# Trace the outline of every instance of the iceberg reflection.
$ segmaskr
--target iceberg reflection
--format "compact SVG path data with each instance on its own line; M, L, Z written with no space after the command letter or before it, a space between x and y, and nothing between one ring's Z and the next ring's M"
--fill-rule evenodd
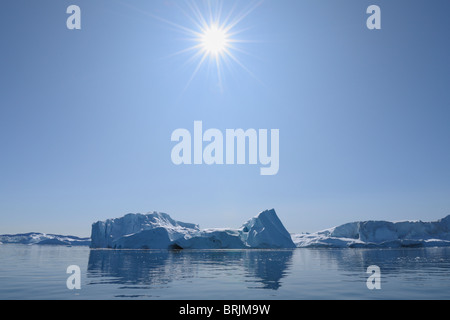
M119 284L126 288L148 289L169 286L172 281L187 280L192 282L197 280L210 281L222 281L232 275L239 286L243 284L248 288L252 288L277 290L281 287L283 278L287 275L292 264L293 250L185 250L181 251L153 250L91 250L89 254L88 275L91 284Z

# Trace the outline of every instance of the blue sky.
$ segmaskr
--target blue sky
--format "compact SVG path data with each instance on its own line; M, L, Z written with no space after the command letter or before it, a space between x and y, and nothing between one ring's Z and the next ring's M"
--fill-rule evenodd
M234 62L223 71L221 88L213 69L206 65L190 80L196 65L188 63L190 54L172 55L190 46L185 35L164 20L192 28L192 23L178 7L187 8L182 0L60 1L3 0L0 13L0 234L35 231L89 236L92 222L135 212L163 211L182 221L199 223L203 227L237 227L264 209L275 208L290 232L315 231L350 221L371 219L396 220L413 219L434 220L450 214L450 99L448 91L450 80L450 50L448 39L450 3L446 1L333 1L265 0L237 26L240 38L253 41L238 45L249 54L235 53L251 74ZM192 129L195 120L202 120L204 128L280 129L280 170L277 176L259 176L259 166L175 166L171 161L171 133L178 128ZM382 11L382 30L369 31L366 27L366 7L378 4ZM68 30L66 8L72 4L79 5L82 11L82 30ZM238 14L250 1L225 2L224 13L235 2Z

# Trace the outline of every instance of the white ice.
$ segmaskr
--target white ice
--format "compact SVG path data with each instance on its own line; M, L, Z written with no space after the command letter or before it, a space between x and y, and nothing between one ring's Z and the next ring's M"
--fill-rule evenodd
M273 209L262 212L238 229L209 229L201 230L197 224L185 223L174 220L167 214L155 212L144 214L129 214L121 218L97 222L92 225L91 248L137 249L229 249L258 248L295 248L295 244Z

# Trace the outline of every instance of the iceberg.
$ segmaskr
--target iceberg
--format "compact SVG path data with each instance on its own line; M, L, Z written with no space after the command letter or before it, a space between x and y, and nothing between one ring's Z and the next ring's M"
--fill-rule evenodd
M279 219L274 209L272 209L261 213L244 224L241 231L246 235L245 240L247 245L253 248L262 248L266 249L273 248L291 248L293 243L292 238Z
M92 225L91 241L91 248L98 248L136 249L166 249L171 246L174 242L190 235L195 235L201 233L198 225L180 222L172 219L169 215L164 213L153 212L146 214L128 214L120 218L97 222Z
M92 225L91 248L132 249L259 249L284 249L296 247L290 235L278 217L274 209L264 211L248 221L240 229L209 229L201 230L197 224L187 223L174 220L166 213L153 212L146 214L128 214L121 218L98 221Z
M450 215L445 218L433 222L411 221L394 222L382 221L368 221L347 223L343 225L314 233L296 234L292 235L292 238L297 247L302 248L322 247L329 248L389 248L412 247L439 247L450 246Z
M50 234L31 232L32 233L14 234L10 234L0 235L0 243L7 244L13 244L36 245L54 245L77 246L90 246L90 238L82 238L74 236L69 236Z

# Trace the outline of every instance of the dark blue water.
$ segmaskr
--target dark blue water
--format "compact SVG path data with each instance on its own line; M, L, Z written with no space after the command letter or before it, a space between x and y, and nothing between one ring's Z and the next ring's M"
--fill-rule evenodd
M0 245L0 299L192 299L207 300L212 299L229 300L252 299L406 299L450 299L450 248L404 249L313 249L280 250L182 251L128 251L96 250L74 247L47 247L16 245ZM69 276L66 272L68 265L78 265L81 270L81 290L69 290L65 283ZM366 285L367 267L377 265L381 270L381 290L369 290Z

